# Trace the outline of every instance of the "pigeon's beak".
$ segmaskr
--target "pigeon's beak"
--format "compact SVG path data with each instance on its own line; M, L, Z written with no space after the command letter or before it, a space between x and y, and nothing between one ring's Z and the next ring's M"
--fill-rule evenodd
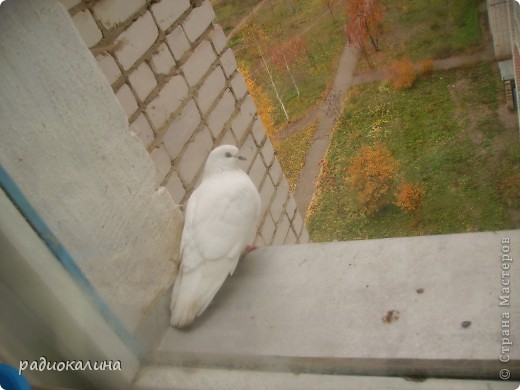
M238 159L242 161L245 161L246 159L246 158L242 156L238 156Z

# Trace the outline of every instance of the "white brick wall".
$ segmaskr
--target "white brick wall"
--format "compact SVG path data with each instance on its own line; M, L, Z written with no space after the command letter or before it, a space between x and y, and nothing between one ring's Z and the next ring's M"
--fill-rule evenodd
M178 26L168 35L166 39L176 61L180 61L183 56L191 47L189 42L181 26Z
M211 106L213 104L224 88L226 84L226 80L223 73L222 69L218 65L210 74L203 83L197 91L197 99L200 109L203 114L206 114Z
M162 0L154 4L151 7L152 12L154 15L160 28L165 31L182 16L185 11L187 11L190 6L189 0Z
M198 84L204 74L208 71L212 64L216 59L216 55L213 50L211 45L208 41L204 41L197 47L182 67L183 72L190 87L193 87Z
M214 138L218 138L222 132L224 124L229 120L231 116L235 109L235 101L233 96L230 90L226 89L222 97L214 108L208 116L208 125Z
M148 50L158 37L158 30L150 12L147 12L128 27L116 40L117 49L115 51L116 57L123 67L124 70L127 70Z
M148 97L150 93L157 85L155 77L149 66L143 61L129 76L129 80L136 93L138 98L142 102Z
M124 111L128 118L129 118L135 113L138 108L137 102L128 85L123 83L123 86L116 92L116 96L118 99Z
M151 157L154 162L157 169L157 175L156 180L159 185L162 182L168 173L171 167L171 163L170 159L163 146L154 149L151 153Z
M132 124L131 123L130 130L132 131L139 137L147 149L150 146L154 139L154 135L153 131L144 114L140 114Z
M97 44L102 38L102 34L90 12L87 10L83 10L73 15L73 20L83 39L89 48Z
M110 84L112 84L121 76L121 72L118 66L110 54L106 53L102 53L96 57L99 66Z
M169 74L174 66L175 62L172 55L169 50L168 46L163 42L153 54L150 61L151 66L153 70L156 74L163 75Z
M219 25L215 25L209 37L217 54L221 54L223 50L227 47L227 39L223 30L221 26Z
M110 29L124 22L140 9L146 4L146 0L105 0L94 2L93 10L96 16L101 22L106 29Z
M211 149L220 144L236 144L246 159L241 166L248 173L259 190L262 202L262 214L256 243L262 245L308 242L309 236L275 155L273 147L257 114L256 105L248 92L244 79L237 71L237 62L221 27L213 23L215 15L209 0L205 0L199 7L192 7L189 0L112 0L94 1L62 0L69 8L74 21L88 46L94 49L99 66L112 86L131 124L130 128L139 138L155 163L157 184L164 186L177 203L185 203L200 177L205 160Z
M193 183L197 173L201 170L209 153L213 148L213 141L208 129L204 128L203 130L196 134L194 139L188 143L187 148L178 165L180 175L183 181L187 183ZM193 156L200 156L201 158L194 159Z
M187 37L190 42L194 43L200 36L209 26L212 21L215 17L214 11L209 1L210 0L205 0L202 5L194 9L186 19L183 23L183 27Z
M163 142L172 160L176 159L179 154L198 127L201 121L200 114L193 99L191 99L186 105L168 128L165 133L163 138Z
M156 130L163 126L168 118L177 110L188 94L189 89L183 77L179 75L171 78L163 87L157 96L148 106L146 110L153 125Z

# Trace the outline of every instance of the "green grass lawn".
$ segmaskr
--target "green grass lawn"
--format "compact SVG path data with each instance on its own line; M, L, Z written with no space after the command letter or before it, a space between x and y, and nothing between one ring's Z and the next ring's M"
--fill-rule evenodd
M478 10L479 0L381 0L384 7L383 19L383 27L380 37L381 51L375 52L368 42L369 55L376 68L386 67L393 61L407 55L414 62L426 59L438 59L460 54L473 52L482 49L481 42L482 34L480 22L480 14ZM364 58L358 65L358 72L366 71L370 69Z
M277 155L278 160L281 166L285 176L289 184L290 190L294 191L302 169L305 163L306 156L318 124L317 120L305 129L282 141L275 141L274 145Z
M345 240L506 229L520 226L511 216L520 211L519 187L520 173L520 152L517 129L505 129L498 118L497 109L502 99L502 90L496 66L483 65L421 77L411 90L396 92L384 82L362 86L351 90L344 107L350 118L348 126L341 124L333 135L326 159L327 163L318 183L319 191L313 203L307 223L313 241ZM374 216L365 216L358 208L355 195L345 182L345 171L352 157L362 145L374 145L377 141L384 142L401 165L401 177L422 187L425 191L424 206L415 214L407 214L391 203Z

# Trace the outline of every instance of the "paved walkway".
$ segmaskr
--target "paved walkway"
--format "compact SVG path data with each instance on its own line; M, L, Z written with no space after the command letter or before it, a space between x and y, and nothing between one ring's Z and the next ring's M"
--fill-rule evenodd
M294 197L300 212L305 216L315 190L315 184L321 168L321 162L328 148L330 135L335 122L340 113L340 109L346 93L352 84L354 71L358 60L358 50L352 46L346 45L340 59L338 68L331 91L327 97L321 104L318 109L313 111L305 119L309 123L316 118L318 119L318 127L315 133L296 187ZM302 129L302 121L300 121L298 126L292 129Z

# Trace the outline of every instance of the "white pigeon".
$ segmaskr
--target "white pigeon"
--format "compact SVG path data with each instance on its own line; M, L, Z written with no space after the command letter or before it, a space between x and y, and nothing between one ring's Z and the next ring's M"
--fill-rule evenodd
M187 326L207 308L227 277L233 273L242 253L254 237L259 219L261 206L259 193L250 178L239 166L239 161L246 159L241 156L237 147L230 145L223 145L214 149L209 155L206 162L201 183L192 194L188 201L185 214L185 222L181 240L181 261L179 273L174 285L170 307L171 311L171 325L178 328Z

